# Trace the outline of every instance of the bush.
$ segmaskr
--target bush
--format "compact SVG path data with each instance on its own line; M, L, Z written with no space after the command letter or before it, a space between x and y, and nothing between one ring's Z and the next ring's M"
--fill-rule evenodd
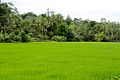
M32 37L33 35L33 33L29 33L28 36Z
M45 35L43 40L48 40L49 37L46 35Z
M100 33L95 35L95 40L99 42L107 40L106 39L106 34L105 36L104 32L102 32Z
M9 34L5 33L5 35L2 33L0 33L0 42L11 42L11 40Z
M9 34L9 38L12 40L14 40L14 39L16 35L14 33L10 33L12 34Z
M29 41L33 42L37 42L42 41L38 38L30 38Z
M0 42L4 41L4 36L1 32L0 35Z
M7 42L11 42L11 40L8 34L6 33L5 32L5 37L4 41Z
M10 35L6 34L5 36L5 40L3 41L8 42L20 41L20 35L16 35L13 33L9 34Z
M14 41L20 41L20 36L19 35L14 37Z
M45 37L41 34L40 34L36 36L38 37L37 38L41 40Z
M19 33L19 30L17 30L13 33L16 35L20 34Z
M40 34L36 36L38 37L37 38L41 41L48 40L49 37L47 35L45 36L41 34Z
M51 38L53 39L51 40L61 42L63 41L67 41L67 38L64 36L55 36Z
M24 33L26 32L22 32L21 35L21 41L24 42L28 42L28 38L27 34Z

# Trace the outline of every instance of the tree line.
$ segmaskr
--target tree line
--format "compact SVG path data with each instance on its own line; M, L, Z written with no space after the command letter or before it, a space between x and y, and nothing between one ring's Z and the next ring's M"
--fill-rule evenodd
M25 13L23 14L19 14L19 13L12 3L4 3L0 2L0 42L25 42L36 41L34 42L41 41L59 41L57 42L66 41L73 41L77 42L82 41L89 41L108 42L116 42L120 41L120 23L116 22L112 22L108 21L104 18L102 18L100 22L93 21L86 19L88 20L82 20L81 18L77 18L71 19L72 18L68 15L64 20L64 17L60 14L55 14L54 11L50 11L49 9L43 14L37 15L32 12Z

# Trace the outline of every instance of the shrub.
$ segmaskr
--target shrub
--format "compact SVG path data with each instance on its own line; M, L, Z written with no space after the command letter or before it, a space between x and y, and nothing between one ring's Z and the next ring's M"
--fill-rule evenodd
M40 34L36 36L38 37L37 38L41 40L45 37L41 34Z
M17 30L13 33L16 35L20 34L19 33L19 30Z
M37 38L30 38L31 43L32 42L36 42L37 40Z
M0 35L0 42L4 41L4 36L1 32Z
M11 39L11 35L6 33L5 34L1 33L0 34L0 42L12 42L14 40Z
M27 42L28 41L28 37L27 34L24 33L26 32L22 32L21 35L21 41L23 42Z
M46 34L45 36L41 34L39 34L38 36L37 34L38 41L41 41L48 40L48 36Z
M104 32L102 32L100 33L95 35L95 40L99 42L101 41L105 41L106 39L105 40L106 34L105 36Z
M67 41L67 38L64 36L55 36L51 38L53 39L51 40L61 42L63 41Z
M28 36L32 37L33 33L29 33Z
M6 42L10 42L10 40L9 35L5 33L5 37L4 41Z
M20 41L20 36L19 35L14 37L14 41Z

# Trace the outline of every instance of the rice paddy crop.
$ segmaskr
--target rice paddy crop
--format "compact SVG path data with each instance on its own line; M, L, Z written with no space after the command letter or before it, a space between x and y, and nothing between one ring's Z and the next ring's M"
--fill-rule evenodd
M120 70L120 43L99 43L91 42L93 43L87 42L60 42L62 43L54 42L41 42L39 43L0 43L0 80L119 80Z

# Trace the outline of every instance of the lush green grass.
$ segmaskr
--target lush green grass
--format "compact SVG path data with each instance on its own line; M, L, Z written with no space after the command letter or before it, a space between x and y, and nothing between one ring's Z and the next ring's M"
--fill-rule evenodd
M120 73L120 43L61 43L53 42L55 43L45 42L47 43L41 42L43 43L1 43L0 46L0 80L109 80L115 76L118 76Z

